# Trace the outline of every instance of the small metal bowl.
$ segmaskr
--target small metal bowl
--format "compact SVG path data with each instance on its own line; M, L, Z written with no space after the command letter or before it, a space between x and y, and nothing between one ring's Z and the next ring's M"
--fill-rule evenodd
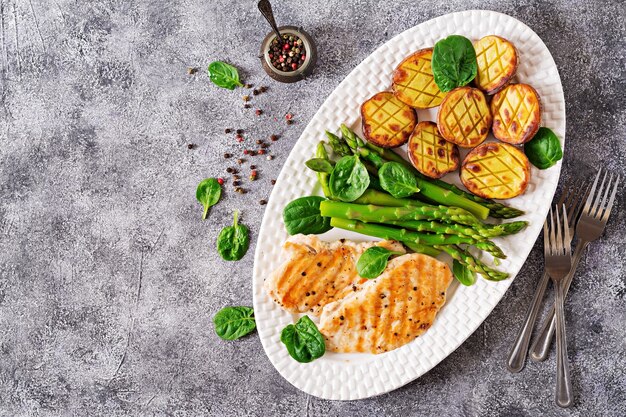
M272 78L280 82L289 83L295 82L303 79L310 75L315 65L317 58L317 51L315 43L310 35L301 28L293 26L283 26L278 28L281 34L291 34L297 36L303 41L303 45L306 51L306 57L302 66L294 71L287 72L276 69L272 64L269 55L269 50L271 42L276 36L274 32L270 32L263 40L260 51L260 58L265 72Z

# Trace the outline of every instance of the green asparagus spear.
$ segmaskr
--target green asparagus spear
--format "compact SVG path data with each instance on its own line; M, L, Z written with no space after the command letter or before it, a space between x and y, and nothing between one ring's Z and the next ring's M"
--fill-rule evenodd
M317 172L318 181L321 185L324 196L331 199L331 194L329 186L329 174L322 172ZM323 141L320 141L317 146L315 154L316 158L321 158L330 161Z
M444 251L471 270L482 275L486 279L492 281L500 281L509 277L508 273L503 272L496 270L476 259L468 252L456 246L450 245L437 245L434 247Z
M405 242L402 242L405 246L414 252L428 255L433 256L433 257L438 255L441 251L433 247L429 246L422 245L411 242L403 241Z
M438 179L432 179L425 176L413 167L411 163L395 152L389 149L382 148L370 143L366 143L366 147L385 160L397 162L401 163L408 167L419 178L425 181L433 184L479 204L489 209L489 216L496 218L505 218L505 219L517 217L523 215L523 211L505 205L497 202L479 197L464 191L454 185Z
M440 251L424 243L422 243L410 236L407 237L406 232L401 229L397 229L378 225L364 223L351 220L332 218L331 221L331 226L354 231L366 235L383 239L396 240L411 243L413 247L411 249L417 252L426 254L432 256L437 256Z
M329 141L329 143L335 154L339 157L347 156L352 154L350 147L340 138L336 135L326 130L326 135Z
M375 223L384 223L390 221L421 220L433 220L464 224L471 226L480 226L483 224L471 214L464 210L456 207L434 206L429 205L401 207L392 207L325 201L320 206L322 216L329 217L338 217Z

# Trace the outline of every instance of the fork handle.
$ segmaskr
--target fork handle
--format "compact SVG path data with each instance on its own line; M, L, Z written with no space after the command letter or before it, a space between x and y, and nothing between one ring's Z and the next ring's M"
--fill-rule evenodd
M524 366L532 333L541 303L544 297L548 282L550 279L548 274L544 271L543 275L538 283L531 303L528 309L525 320L519 331L516 339L512 347L507 360L507 367L510 372L516 373L521 371Z
M560 282L554 282L556 290L555 301L556 308L557 352L557 379L555 399L557 405L564 408L571 406L573 401L572 388L569 371L569 365L567 351L567 346L564 313L564 290Z
M555 307L552 306L545 321L542 324L539 334L531 347L531 360L538 362L543 361L547 359L556 327L555 312ZM579 262L585 250L590 242L581 240L575 250L572 261L572 267L562 283L564 286L564 296L568 293Z

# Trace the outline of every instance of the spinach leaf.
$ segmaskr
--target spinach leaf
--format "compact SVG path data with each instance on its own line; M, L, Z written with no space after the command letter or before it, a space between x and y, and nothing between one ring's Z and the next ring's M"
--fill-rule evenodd
M199 202L204 206L204 209L202 218L203 220L207 218L208 211L210 207L214 205L219 201L221 194L221 186L215 178L208 178L201 181L198 186L196 192L196 197Z
M231 261L236 261L241 259L247 252L249 245L249 232L247 227L238 223L238 211L235 211L234 216L234 221L232 226L228 226L223 228L220 233L217 240L217 250L224 260Z
M208 67L208 71L210 79L213 83L220 87L232 90L237 86L243 86L239 79L239 75L237 69L233 66L221 61L214 61Z
M283 220L289 234L292 235L300 233L305 234L321 234L331 229L330 222L330 218L321 216L320 211L320 203L326 199L318 196L308 196L296 199L287 204L283 211Z
M316 172L325 173L331 173L333 169L333 164L330 160L322 158L313 158L306 161L305 164L308 168Z
M432 58L432 69L435 82L442 92L447 92L457 87L466 85L476 77L477 73L477 60L474 48L470 40L462 36L456 35L452 35L439 41L435 45Z
M420 191L417 185L417 180L414 174L406 167L402 164L395 162L385 162L378 172L381 187L386 191L396 198L403 198L408 197Z
M545 127L541 127L532 139L524 145L524 152L533 165L540 169L546 169L556 164L556 162L562 159L563 154L560 142L555 133L550 129Z
M369 175L366 168L356 155L342 157L336 164L330 176L329 185L330 191L333 197L345 202L352 202L361 196L368 187L370 182Z
M401 255L402 252L391 251L383 247L378 246L374 246L367 249L359 258L356 265L358 273L361 277L371 279L378 277L385 269L387 265L389 257L393 255Z
M325 352L325 343L322 335L313 321L307 316L303 316L297 321L295 325L290 324L282 330L280 339L287 349L290 356L300 363L307 363L322 356Z
M476 273L470 270L465 266L455 259L453 262L453 266L452 270L453 274L460 283L466 286L470 286L474 284L477 279Z
M215 331L219 337L225 340L233 340L238 339L253 331L256 327L253 308L240 306L238 307L226 307L222 309L214 316L213 320L215 328Z

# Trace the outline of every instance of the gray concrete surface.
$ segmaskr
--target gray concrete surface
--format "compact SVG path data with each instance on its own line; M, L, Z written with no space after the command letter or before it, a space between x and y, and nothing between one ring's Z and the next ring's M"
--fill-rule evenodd
M390 37L432 17L463 9L484 8L505 12L525 22L543 38L559 66L567 102L567 146L562 183L589 175L593 167L604 166L625 176L626 133L625 6L622 1L529 2L523 1L363 1L319 0L274 2L280 24L301 24L319 41L320 60L315 76L294 86L276 84L265 77L256 58L258 44L268 30L252 1L0 0L0 416L195 416L206 415L363 416L446 415L461 416L624 416L626 407L625 209L623 192L603 240L591 245L567 304L569 346L577 404L567 412L553 406L555 355L545 364L529 363L523 373L513 375L504 369L504 360L542 269L540 247L536 247L509 292L487 320L457 351L420 379L388 395L356 402L330 402L307 396L282 379L268 362L256 335L229 344L215 337L210 318L224 305L251 305L251 277L255 241L242 262L225 263L213 247L219 229L230 221L233 209L240 208L255 240L264 210L257 202L269 195L271 184L299 134L326 97L354 66ZM272 161L256 157L260 177L243 197L228 188L221 203L212 210L210 220L202 223L193 191L203 177L225 175L224 151L238 155L244 147L222 132L226 127L246 129L247 144L276 132L282 138L271 146ZM242 109L243 90L225 91L211 85L203 69L216 58L238 64L247 83L270 86L267 93L253 98L251 110ZM297 122L287 127L282 117L289 110ZM189 66L202 68L196 76L186 74ZM259 118L252 114L255 107L265 111Z

